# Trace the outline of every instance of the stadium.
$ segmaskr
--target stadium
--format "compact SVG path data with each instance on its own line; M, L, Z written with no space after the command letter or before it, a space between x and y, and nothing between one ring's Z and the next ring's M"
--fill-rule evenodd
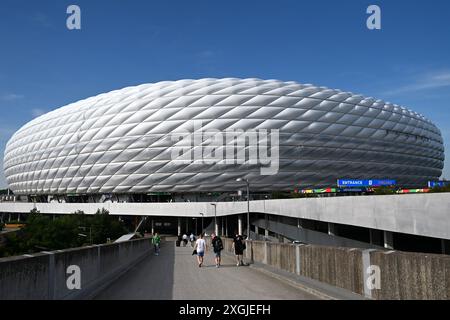
M251 181L252 192L283 191L299 188L335 186L337 179L394 179L403 186L421 187L441 176L444 160L444 147L440 130L422 115L397 105L351 93L312 85L272 80L226 78L227 79L209 79L168 81L130 87L91 97L62 107L34 119L18 130L7 143L4 158L4 171L9 188L18 195L111 194L146 194L151 192L186 193L231 191L243 186L239 178Z

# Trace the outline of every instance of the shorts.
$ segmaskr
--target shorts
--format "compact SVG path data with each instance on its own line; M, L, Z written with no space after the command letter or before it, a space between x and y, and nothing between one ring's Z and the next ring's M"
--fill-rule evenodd
M199 257L203 257L204 256L204 252L197 252L197 254Z
M217 251L219 252L214 252L216 258L220 258L221 256L221 251Z

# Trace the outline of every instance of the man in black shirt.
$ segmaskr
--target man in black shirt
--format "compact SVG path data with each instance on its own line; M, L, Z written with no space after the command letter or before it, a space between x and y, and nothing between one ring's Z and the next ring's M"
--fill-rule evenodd
M239 235L237 231L235 231L235 235L233 239L233 247L235 252L236 258L237 266L244 265L243 258L243 252L246 248L243 237L240 235Z
M223 244L221 238L214 233L212 233L212 243L213 249L215 256L216 267L218 268L220 267L221 259L221 252L223 249Z

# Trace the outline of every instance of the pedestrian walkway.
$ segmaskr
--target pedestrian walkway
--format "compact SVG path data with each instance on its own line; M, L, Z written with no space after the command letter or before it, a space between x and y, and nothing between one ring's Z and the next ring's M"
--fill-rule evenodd
M191 246L181 247L176 247L173 242L162 242L160 256L150 255L115 281L98 295L96 299L147 299L154 300L163 299L224 300L301 300L306 299L311 300L320 299L315 295L290 285L269 275L246 266L237 267L232 256L223 255L221 268L216 268L213 253L209 252L205 255L204 266L199 268L196 261L196 257L191 255L193 250Z

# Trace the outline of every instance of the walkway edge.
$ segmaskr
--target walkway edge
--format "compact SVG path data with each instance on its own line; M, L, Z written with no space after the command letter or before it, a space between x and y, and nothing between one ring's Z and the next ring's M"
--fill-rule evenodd
M87 293L78 299L85 300L94 300L105 290L121 277L123 276L142 261L151 254L151 251L145 252L134 260L131 263L112 274L106 277L96 286Z
M319 281L314 279L306 278L302 280L303 277L283 270L279 270L262 263L254 261L247 265L249 267L285 283L291 286L309 293L321 299L328 300L367 300L367 298L343 288L336 287ZM310 286L320 287L320 289L313 288ZM230 253L226 252L227 255L234 256ZM286 276L282 274L286 272ZM301 283L305 281L309 283Z
M250 264L249 267L253 269L258 271L283 282L296 288L307 292L321 299L326 300L339 300L339 299L324 293L320 291L306 286L297 281L288 278L278 274L269 270L263 266L258 266L254 264Z

